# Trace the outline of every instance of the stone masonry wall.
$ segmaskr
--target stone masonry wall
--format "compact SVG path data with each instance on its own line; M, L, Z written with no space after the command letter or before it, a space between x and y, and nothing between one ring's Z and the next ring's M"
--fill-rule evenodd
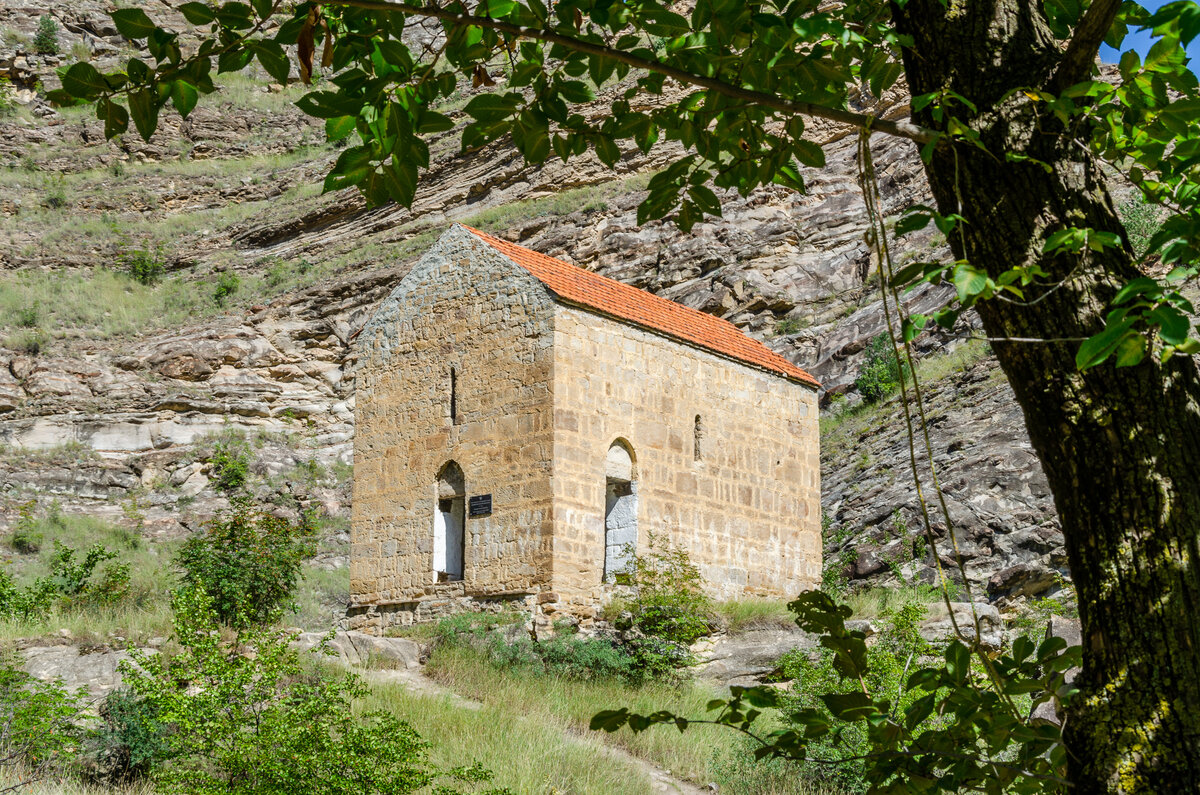
M537 592L548 582L551 526L552 380L552 304L545 289L527 273L458 227L443 236L385 301L359 337L351 564L351 624L376 631L391 622L413 620L421 603L432 616L440 605L455 605L474 598L510 599ZM436 480L439 470L452 459L464 470L466 495L492 494L493 513L466 519L463 581L435 583L432 562ZM450 423L450 367L455 368L458 424Z
M627 441L634 452L637 480L639 549L645 549L650 532L686 548L715 596L767 595L791 596L821 580L821 551L818 415L816 390L581 309L558 304L555 317L554 412L554 474L555 524L553 585L561 610L584 614L606 598L610 586L601 584L604 555L605 462L608 449L617 438ZM701 460L694 460L695 416L701 416Z

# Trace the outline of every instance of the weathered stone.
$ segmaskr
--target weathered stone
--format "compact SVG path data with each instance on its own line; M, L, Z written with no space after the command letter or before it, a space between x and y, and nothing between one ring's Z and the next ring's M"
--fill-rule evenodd
M331 653L331 657L346 665L361 667L416 668L420 665L421 647L409 639L380 637L352 631L335 633L327 642L327 633L309 632L298 634L291 644L300 651L313 651L317 654L323 654L325 648Z
M757 684L763 676L772 672L777 668L782 655L796 649L810 650L818 648L814 637L796 628L789 628L752 630L732 635L720 635L711 642L707 648L695 649L699 663L695 670L696 675L724 686Z

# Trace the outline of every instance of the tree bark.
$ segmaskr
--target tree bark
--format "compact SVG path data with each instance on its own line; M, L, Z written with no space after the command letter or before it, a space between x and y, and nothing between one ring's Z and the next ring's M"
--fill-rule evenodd
M997 342L993 346L1022 406L1031 440L1042 462L1060 516L1083 624L1084 666L1077 683L1083 691L1070 709L1064 731L1075 792L1200 792L1200 488L1200 373L1191 357L1175 356L1162 364L1153 349L1138 366L1117 369L1111 361L1080 373L1074 365L1078 341L1033 344ZM1065 128L1038 113L1037 103L1015 88L1047 85L1063 55L1037 5L1027 0L912 0L891 6L899 31L912 37L914 46L903 53L906 74L913 96L949 88L976 106L957 105L953 113L979 133L987 151L963 143L936 150L925 167L941 213L959 212L967 221L950 241L954 252L994 276L1016 266L1039 264L1049 275L1041 288L1028 290L1022 303L991 299L977 305L988 335L997 338L1079 339L1100 332L1109 303L1119 288L1140 274L1129 249L1047 257L1041 250L1048 235L1066 226L1124 233L1099 166ZM940 127L926 108L914 120L933 129ZM1006 160L1006 153L1021 153L1044 164Z

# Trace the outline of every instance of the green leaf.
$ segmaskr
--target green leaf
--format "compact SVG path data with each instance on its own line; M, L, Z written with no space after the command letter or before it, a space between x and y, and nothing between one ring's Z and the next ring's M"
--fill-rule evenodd
M823 149L817 144L805 139L796 139L793 143L793 149L799 161L805 165L817 168L824 167L826 161Z
M92 99L109 89L108 85L101 75L91 64L81 61L72 65L61 77L63 89L73 96L84 99Z
M989 280L987 274L962 261L954 269L953 282L957 292L959 301L963 302L974 296L978 295L987 290Z
M945 650L946 670L948 675L955 681L964 682L969 672L970 664L970 650L959 641L952 641Z
M171 98L174 106L181 115L186 118L198 103L198 93L195 87L183 80L175 80L171 85Z
M131 40L148 38L156 27L144 11L138 8L124 8L111 13L110 16L121 35Z
M481 122L487 122L501 120L513 115L521 100L520 95L508 95L482 94L475 97L465 106L464 110L467 114Z
M860 692L853 692L845 694L828 694L819 696L834 717L847 721L855 721L864 720L870 715L877 711L875 704L867 694Z
M254 9L259 18L264 20L269 18L272 12L274 3L273 0L251 0Z
M147 88L129 94L129 111L136 128L143 140L149 141L156 129L157 125L159 107L157 103L156 93L153 89Z
M260 63L270 76L274 78L278 83L286 85L288 80L290 66L288 58L281 45L273 41L261 41L254 44L254 49Z
M324 183L324 191L329 192L360 184L373 173L371 162L372 148L364 145L347 148L341 153L333 168L327 176Z
M355 131L356 127L356 117L346 116L328 118L325 123L325 128L326 136L328 141L339 141L345 138Z
M1126 336L1132 333L1131 329L1135 322L1135 318L1127 317L1117 322L1108 324L1104 330L1084 341L1081 345L1076 355L1076 365L1079 370L1084 370L1100 364L1113 354Z
M129 115L126 109L122 106L109 100L104 100L97 104L98 116L102 108L104 113L103 118L105 122L105 133L106 139L111 139L127 131L129 120Z
M215 14L211 8L204 3L198 2L187 2L176 8L185 18L191 25L204 25L213 22L216 18Z

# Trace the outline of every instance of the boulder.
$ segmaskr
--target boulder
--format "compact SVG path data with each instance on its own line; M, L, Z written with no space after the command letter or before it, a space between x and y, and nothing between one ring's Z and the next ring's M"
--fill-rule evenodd
M693 648L700 662L695 671L697 676L724 685L751 685L759 683L762 677L775 670L782 655L795 649L811 650L817 647L813 636L798 629L777 628L753 630L737 634L717 636L704 645L708 648Z
M402 669L416 668L420 665L421 647L414 641L402 638L377 637L358 632L337 632L329 639L327 633L309 632L299 633L292 642L293 646L301 651L317 650L323 644L330 653L330 657L347 666L362 667L371 666Z
M58 645L42 647L30 647L23 651L25 672L44 681L59 679L64 687L72 692L83 687L91 698L100 699L121 685L122 679L118 666L121 661L131 659L127 651L106 649L88 650L72 645Z

